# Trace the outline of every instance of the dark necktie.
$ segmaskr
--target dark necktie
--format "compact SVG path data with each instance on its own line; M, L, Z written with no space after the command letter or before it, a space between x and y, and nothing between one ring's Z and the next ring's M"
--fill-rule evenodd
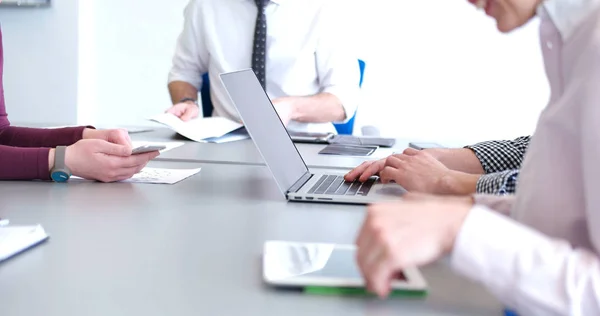
M265 11L265 7L269 0L255 0L257 7L257 15L255 27L253 51L252 56L252 68L257 76L263 88L266 89L266 75L265 71L266 63L266 39L267 27Z

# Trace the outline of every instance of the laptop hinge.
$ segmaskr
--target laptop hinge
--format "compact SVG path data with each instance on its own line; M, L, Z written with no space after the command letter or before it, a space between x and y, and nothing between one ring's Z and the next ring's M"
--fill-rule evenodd
M307 171L297 182L292 185L292 186L288 191L288 193L297 193L303 186L305 184L310 180L313 175L309 172Z

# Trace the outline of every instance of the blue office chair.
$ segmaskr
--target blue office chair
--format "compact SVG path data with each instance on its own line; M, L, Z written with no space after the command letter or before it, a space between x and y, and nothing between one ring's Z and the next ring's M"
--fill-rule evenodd
M211 117L213 112L213 107L212 102L210 96L210 85L208 73L204 73L202 77L203 82L200 90L203 110L203 117ZM356 115L356 111L348 122L340 124L333 124L339 134L346 134L350 135L353 133L354 123ZM358 61L360 73L359 87L362 87L363 78L364 76L365 62L359 59Z
M338 124L334 124L334 126L339 134L352 135L353 133L354 126L356 114L356 110L353 115L350 119L350 120L345 123ZM364 70L366 65L364 61L359 59L358 62L360 71L359 88L363 87L362 86L364 75Z

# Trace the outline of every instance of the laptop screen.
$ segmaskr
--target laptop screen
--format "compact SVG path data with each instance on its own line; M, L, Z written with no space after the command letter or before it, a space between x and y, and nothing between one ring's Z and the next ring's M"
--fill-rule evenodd
M287 132L270 100L253 71L250 69L235 72L220 74L221 79L228 94L239 113L247 130L272 173L278 185L284 194L306 173L308 169Z

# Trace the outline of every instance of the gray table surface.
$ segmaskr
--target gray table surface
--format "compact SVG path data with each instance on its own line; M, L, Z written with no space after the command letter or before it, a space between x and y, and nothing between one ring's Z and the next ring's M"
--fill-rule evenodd
M261 279L261 252L264 241L271 239L314 242L352 243L364 216L364 207L285 202L265 167L242 165L152 162L153 167L178 168L203 168L200 173L175 185L75 182L66 185L40 182L0 182L1 202L0 215L10 218L13 224L41 223L51 236L49 241L0 265L0 315L39 315L73 316L90 315L354 315L502 315L502 306L481 287L453 274L446 264L441 262L422 269L431 289L427 299L393 299L382 301L372 298L313 296L293 291L277 290L264 285Z
M219 144L209 143L200 143L187 140L174 132L166 128L156 128L151 132L131 134L132 140L161 141L178 141L185 142L185 145L163 153L157 160L187 162L225 163L251 165L264 165L264 161L251 139ZM308 166L315 168L323 168L350 169L355 167L365 161L386 157L395 152L401 152L408 147L408 141L398 140L394 148L379 148L371 156L361 157L322 155L317 153L326 146L325 145L313 144L296 144L299 151Z

